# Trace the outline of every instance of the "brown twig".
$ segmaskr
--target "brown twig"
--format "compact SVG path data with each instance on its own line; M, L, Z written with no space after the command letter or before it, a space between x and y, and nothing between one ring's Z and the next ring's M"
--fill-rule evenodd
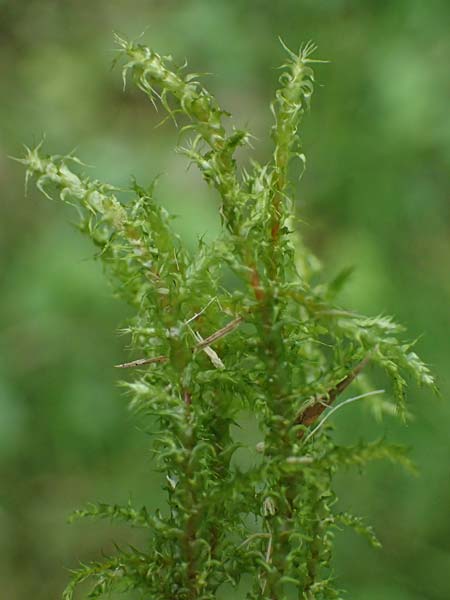
M198 350L205 349L213 343L230 333L242 323L243 317L239 316L229 323L206 338L201 340L193 349L193 351ZM148 364L165 362L170 359L166 356L158 356L151 358L143 358L120 364L114 366L117 368L131 368L143 366Z
M296 424L308 426L312 425L323 412L327 408L332 404L337 397L339 395L352 383L368 363L370 359L370 355L367 355L352 371L333 388L326 393L318 397L314 403L299 414L295 421ZM301 431L298 436L303 438L303 431Z
M225 336L231 332L239 326L244 319L240 316L229 322L229 323L197 344L196 349L201 349L213 343L219 339Z
M117 368L128 368L137 367L149 364L155 363L159 363L167 361L169 357L163 356L156 356L158 357L136 359L130 362L114 365Z

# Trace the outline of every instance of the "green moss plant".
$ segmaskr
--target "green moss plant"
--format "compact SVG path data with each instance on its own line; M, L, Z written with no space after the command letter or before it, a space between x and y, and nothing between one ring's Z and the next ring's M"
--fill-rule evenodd
M435 387L431 374L412 349L412 344L401 340L402 329L389 317L368 318L343 309L335 300L348 272L327 283L318 280L315 258L304 248L296 228L293 177L305 160L299 141L299 125L310 104L314 82L314 46L306 43L296 55L285 47L287 56L271 108L274 120L272 129L273 153L265 165L250 160L246 169L235 160L237 148L249 146L250 133L230 126L225 112L199 79L144 45L118 38L124 81L129 77L154 104L159 103L191 139L180 151L199 169L206 183L217 191L222 227L220 235L210 243L201 240L195 253L187 250L172 228L169 214L156 202L154 184L144 187L135 182L127 193L81 174L81 163L73 156L47 156L40 146L28 150L22 161L41 192L77 207L80 230L92 239L116 291L135 311L127 327L135 359L118 366L131 376L123 384L129 394L131 409L159 424L151 439L157 467L166 476L167 505L153 515L145 506L92 504L74 515L119 520L144 530L141 547L118 548L115 554L77 569L63 596L71 600L78 583L91 580L90 598L98 598L109 592L135 590L148 600L213 600L227 584L249 600L326 599L341 597L330 566L335 530L346 524L379 545L372 529L359 518L335 509L334 476L339 469L387 458L410 466L403 448L380 440L349 446L338 445L333 438L333 413L343 405L361 399L379 416L385 413L406 417L405 398L406 376L411 375L420 384ZM233 455L245 443L236 441L235 430L244 413L253 415L261 441L246 450L254 457L245 469ZM384 371L392 382L392 394L368 389L367 372L374 367ZM366 377L365 393L348 395ZM224 284L231 270L234 274L235 289Z

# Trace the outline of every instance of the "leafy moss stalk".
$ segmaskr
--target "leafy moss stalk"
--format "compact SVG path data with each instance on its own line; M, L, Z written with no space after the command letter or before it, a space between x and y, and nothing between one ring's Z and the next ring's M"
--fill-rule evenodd
M338 401L352 389L371 366L383 370L393 383L392 392L382 398L377 390L344 399L342 406L365 397L376 415L405 414L406 373L413 375L420 384L435 387L431 374L409 345L401 340L402 328L386 317L369 318L347 311L337 304L336 297L346 272L330 283L312 283L305 266L314 261L292 227L295 219L290 172L296 156L304 164L298 133L300 121L310 104L314 79L311 43L295 54L286 48L287 56L274 102L273 155L267 163L238 168L234 151L249 143L250 133L225 125L228 115L198 79L148 47L117 37L124 71L154 104L158 100L172 119L185 121L182 131L192 136L181 152L198 167L206 182L217 191L223 228L220 236L211 243L200 242L196 253L188 252L172 229L169 216L155 199L155 181L145 188L135 182L125 192L82 175L81 163L73 156L46 156L40 147L28 149L22 161L39 189L47 196L55 195L78 209L80 230L92 239L117 293L134 308L134 316L126 326L134 355L117 367L133 373L123 384L130 397L130 407L144 418L156 417L159 427L152 435L156 466L166 477L167 506L152 515L145 506L93 504L74 515L125 521L142 529L142 547L117 550L117 554L76 570L63 598L70 600L77 585L87 579L92 580L91 599L115 590L136 590L156 600L212 600L226 583L238 594L244 573L253 579L247 600L284 600L292 588L301 600L340 598L330 567L335 529L345 523L377 545L372 529L346 511L336 511L333 476L341 468L387 458L409 466L403 450L380 439L347 447L334 443L331 422ZM245 411L253 413L262 436L257 448L247 448L254 460L245 471L232 456L242 444L234 440L233 426ZM235 289L225 288L225 269L231 269L241 281Z

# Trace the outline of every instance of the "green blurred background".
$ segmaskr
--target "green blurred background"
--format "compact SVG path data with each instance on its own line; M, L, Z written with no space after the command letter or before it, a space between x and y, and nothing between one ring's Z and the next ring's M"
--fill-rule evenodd
M178 215L177 228L190 245L198 234L214 235L218 225L216 197L172 150L178 137L170 123L154 129L161 117L133 87L123 94L119 69L111 71L113 30L135 38L146 27L145 41L163 53L172 53L180 62L187 56L192 70L213 73L206 82L241 124L255 132L257 156L268 157L269 102L284 55L276 36L280 35L292 48L312 38L331 64L318 67L318 83L312 109L302 128L308 167L297 194L304 236L331 274L347 264L357 268L344 296L347 306L364 312L393 314L408 327L410 338L421 337L418 350L438 375L444 400L413 390L410 399L416 418L406 428L390 422L375 426L359 408L344 410L336 420L339 436L349 440L384 434L409 444L422 476L413 479L391 465L375 465L367 475L348 473L337 482L342 505L371 520L385 547L375 552L350 532L337 535L336 572L349 597L358 600L448 600L450 596L450 421L448 372L450 320L450 206L448 196L449 136L449 1L412 0L187 0L183 2L148 0L0 0L0 170L1 192L0 281L0 597L6 600L57 599L67 579L67 569L112 547L112 540L130 541L129 531L94 523L67 524L67 514L89 500L126 502L128 495L153 507L163 502L157 477L152 474L148 438L140 423L129 414L112 365L127 357L126 339L116 333L127 317L127 309L112 297L90 245L67 223L74 215L31 190L24 199L23 170L6 155L21 155L21 143L34 144L46 133L48 152L68 152L74 147L96 177L118 185L127 184L131 173L145 184L158 173L167 173L159 187L159 199Z

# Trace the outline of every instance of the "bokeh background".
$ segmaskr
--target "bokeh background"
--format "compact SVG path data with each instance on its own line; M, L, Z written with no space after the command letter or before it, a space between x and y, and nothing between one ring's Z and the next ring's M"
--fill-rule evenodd
M448 195L448 171L450 155L449 84L448 80L450 3L446 0L253 0L145 0L1 0L0 5L0 180L1 184L0 255L0 597L10 600L56 600L67 579L67 569L112 547L112 540L129 541L129 532L105 523L66 524L69 512L89 500L125 502L129 496L152 507L163 502L157 477L152 473L148 435L127 409L112 365L127 357L126 339L116 333L128 310L112 297L90 245L68 223L75 215L31 191L24 197L23 168L6 156L22 154L21 143L34 144L45 134L47 151L64 153L74 148L98 179L125 186L132 174L144 183L163 172L158 199L180 216L176 227L190 245L200 233L213 236L218 226L216 197L172 150L178 138L171 124L154 129L161 117L132 86L124 95L119 70L109 70L114 54L112 30L134 37L146 29L144 40L161 52L188 59L192 70L213 73L206 82L240 123L256 134L255 151L262 160L269 155L269 104L283 56L277 36L296 49L301 41L314 40L330 64L317 67L318 82L311 112L302 129L308 168L297 193L304 236L332 275L348 264L356 268L343 299L350 308L373 314L393 314L408 327L410 338L419 338L418 350L438 375L443 397L440 401L414 388L409 398L416 418L406 428L391 422L375 425L357 406L336 417L337 434L349 440L385 435L408 444L422 474L416 479L389 465L374 465L366 475L347 473L337 482L342 506L370 519L385 547L376 552L351 533L338 534L335 568L343 587L354 600L448 600L450 596L450 421L448 368L450 321L450 207Z

